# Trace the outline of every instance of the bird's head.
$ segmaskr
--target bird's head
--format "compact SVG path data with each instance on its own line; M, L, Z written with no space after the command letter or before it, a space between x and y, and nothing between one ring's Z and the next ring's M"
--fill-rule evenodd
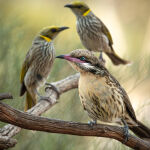
M50 27L46 27L41 30L38 36L39 36L40 39L45 40L48 42L49 42L55 38L60 32L69 28L70 27L62 27L52 26L48 26Z
M90 12L91 11L89 7L83 2L79 1L75 1L77 2L73 2L69 4L66 4L64 7L70 8L74 13L76 16L87 16Z
M75 50L70 53L71 54L57 56L56 58L64 59L68 61L69 61L69 62L74 69L79 72L82 73L88 72L95 73L101 68L103 68L103 66L97 57L96 56L95 57L93 53L87 50L85 50L77 49L79 50Z

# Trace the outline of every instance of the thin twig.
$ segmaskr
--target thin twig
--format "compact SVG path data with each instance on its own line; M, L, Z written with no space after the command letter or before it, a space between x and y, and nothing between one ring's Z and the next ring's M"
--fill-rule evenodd
M9 93L0 93L0 100L9 99L13 99L13 96Z

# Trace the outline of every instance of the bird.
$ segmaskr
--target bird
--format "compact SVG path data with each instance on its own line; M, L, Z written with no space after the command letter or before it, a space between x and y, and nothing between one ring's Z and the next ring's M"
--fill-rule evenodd
M78 85L79 95L81 102L82 105L84 109L92 120L93 121L89 123L96 124L98 120L100 122L106 124L115 125L123 127L124 131L124 135L128 138L128 128L132 130L135 134L141 138L150 138L150 129L144 125L144 124L137 120L134 110L132 106L129 98L125 90L124 89L116 79L111 75L107 69L99 59L95 56L94 56L93 52L87 50L77 49L78 50L74 50L70 53L65 55L60 55L55 58L58 58L67 60L72 67L78 72L80 73L80 76Z
M105 61L102 56L102 52L104 52L111 60L114 65L118 65L123 64L123 65L131 63L130 62L119 57L116 53L113 48L113 41L111 35L109 31L105 25L91 10L88 5L83 2L79 1L76 1L69 4L66 4L64 7L70 8L75 15L77 20L76 25L78 34L82 43L86 49L90 50L88 51L100 52L100 56L99 57L104 63Z
M53 26L49 26L44 28L35 36L35 37L32 43L32 45L28 52L27 53L21 69L20 78L21 87L20 90L20 96L23 96L26 92L26 99L25 106L24 110L26 111L32 107L37 103L37 96L39 96L41 100L42 99L47 99L49 98L40 95L38 91L39 87L43 85L49 74L51 70L55 57L55 50L54 46L53 41L58 34L64 30L68 29L69 27L61 26L63 27Z

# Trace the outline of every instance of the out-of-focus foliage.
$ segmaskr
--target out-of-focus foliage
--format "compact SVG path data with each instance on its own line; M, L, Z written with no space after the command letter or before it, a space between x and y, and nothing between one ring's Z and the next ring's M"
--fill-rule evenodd
M19 92L20 86L19 79L20 69L26 54L31 45L33 39L37 32L42 28L50 25L69 26L70 28L59 35L55 41L56 55L67 53L74 49L83 48L83 47L76 32L75 23L75 17L71 11L63 7L65 4L71 2L68 0L6 0L0 0L0 93L5 92L11 92L14 97L13 101L8 100L4 101L15 108L23 110L24 104L24 97L19 98ZM110 71L119 81L121 83L128 93L138 118L150 126L149 116L150 100L150 46L149 42L150 36L150 12L149 8L150 4L150 0L127 0L123 1L117 0L109 0L105 1L99 0L88 0L87 2L96 15L102 19L111 32L114 42L114 47L119 55L132 61L132 65L128 66L113 66L106 56L107 63L107 67ZM97 149L101 150L113 149L111 150L129 149L114 140L92 137L82 137L67 135L54 134L39 132L34 132L24 130L16 136L18 143L13 150L39 150L43 149L46 150L50 149L55 150L74 150L76 149L81 150L85 149L89 150L93 150ZM65 120L74 121L87 122L89 118L83 109L80 103L77 90L73 90L61 96L60 102L47 112L44 116ZM71 74L75 73L65 61L61 60L56 60L48 80L50 82L59 80ZM5 123L1 123L2 127Z

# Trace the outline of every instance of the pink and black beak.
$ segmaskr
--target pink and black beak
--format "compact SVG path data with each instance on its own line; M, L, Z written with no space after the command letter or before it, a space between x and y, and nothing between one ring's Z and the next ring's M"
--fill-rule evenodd
M69 55L58 55L60 56L56 56L56 58L64 59L71 62L80 63L85 63L85 61L83 61L78 58L73 57Z

